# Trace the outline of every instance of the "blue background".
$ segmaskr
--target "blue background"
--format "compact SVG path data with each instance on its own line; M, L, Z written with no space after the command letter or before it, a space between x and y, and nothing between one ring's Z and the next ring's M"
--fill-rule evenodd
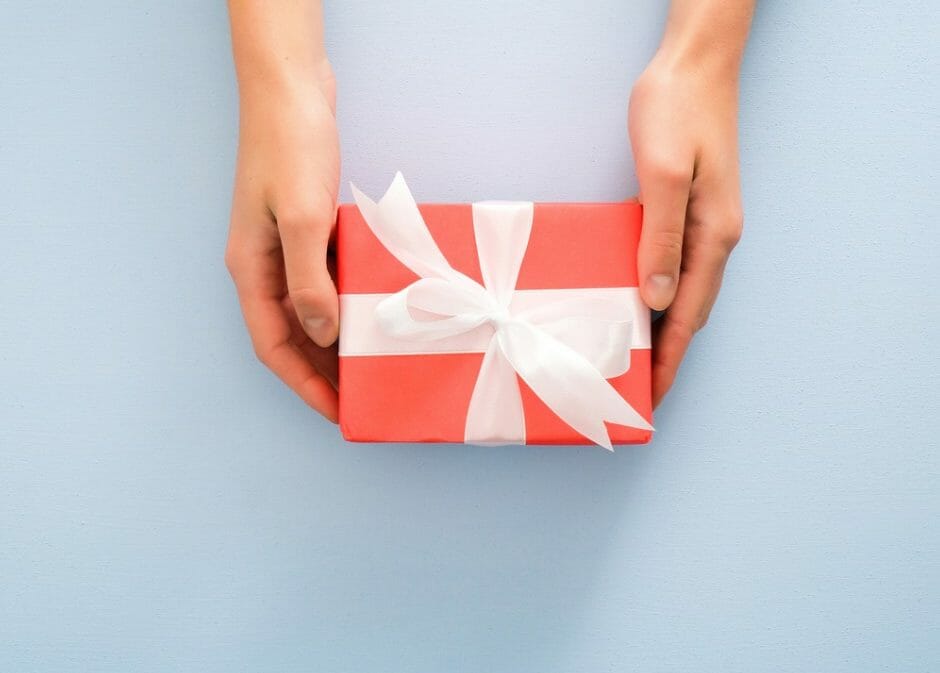
M938 50L940 23L934 2L914 1L765 2L758 11L743 73L741 127L746 229L711 322L692 347L675 390L659 412L654 444L610 453L590 448L347 445L254 360L222 260L236 141L237 104L223 3L17 2L0 4L0 671L319 671L380 672L821 671L940 671L940 412ZM624 124L629 87L655 48L665 16L665 2L462 1L327 2L330 49L339 78L344 175L374 194L401 168L423 200L624 198L637 190Z

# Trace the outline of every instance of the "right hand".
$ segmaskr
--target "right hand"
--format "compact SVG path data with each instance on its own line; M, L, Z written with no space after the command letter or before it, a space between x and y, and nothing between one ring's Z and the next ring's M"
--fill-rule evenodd
M741 234L743 223L737 147L737 68L696 62L694 67L679 66L682 60L662 50L636 82L630 99L629 124L645 218L637 257L644 302L652 309L665 311L665 315L653 325L652 403L657 406L672 385L681 362L695 334L704 326L720 290L726 262Z
M240 90L240 134L230 230L224 259L235 283L246 325L258 358L310 406L335 423L338 415L337 374L338 298L332 275L330 244L335 219L340 160L335 114L335 83L329 63L324 63L316 76L280 81Z

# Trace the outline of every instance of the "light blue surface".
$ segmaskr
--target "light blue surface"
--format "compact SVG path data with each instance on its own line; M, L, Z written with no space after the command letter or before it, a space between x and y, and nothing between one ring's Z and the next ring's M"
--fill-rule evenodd
M236 137L236 99L223 3L15 2L0 5L0 671L560 672L643 671L940 671L940 413L938 11L930 1L764 2L756 19L742 82L742 160L747 226L710 324L690 352L677 387L658 415L655 443L610 454L590 448L347 445L254 361L222 259ZM628 88L657 43L665 2L516 0L454 3L329 1L329 39L339 81L345 176L378 193L400 167L423 200L510 198L561 200L618 199L636 190L624 125Z

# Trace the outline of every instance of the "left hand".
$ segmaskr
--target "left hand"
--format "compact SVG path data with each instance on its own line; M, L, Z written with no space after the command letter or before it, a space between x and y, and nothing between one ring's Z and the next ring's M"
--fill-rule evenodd
M629 126L644 213L638 263L641 296L651 308L667 312L653 327L653 405L657 406L672 384L680 364L695 333L704 326L718 294L727 258L740 238L743 222L739 176L737 132L737 73L685 67L670 59L668 54L658 53L636 83L630 99Z
M339 143L335 117L335 86L330 65L325 61L316 68L291 70L293 63L285 59L278 76L268 77L262 84L248 80L240 84L240 134L230 231L225 260L235 283L246 323L257 356L305 402L334 423L338 419L337 362L338 302L334 283L330 242L335 220L335 207L340 171Z

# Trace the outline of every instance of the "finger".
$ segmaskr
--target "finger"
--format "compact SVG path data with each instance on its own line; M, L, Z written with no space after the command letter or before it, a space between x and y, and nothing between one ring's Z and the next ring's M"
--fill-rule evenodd
M279 247L271 249L230 244L226 260L236 286L242 311L257 357L294 391L306 403L331 421L336 422L338 417L338 397L335 389L304 355L292 339L291 324L281 302L284 293L283 282L277 278L282 272Z
M327 264L330 237L335 217L335 205L332 198L325 197L300 207L292 206L280 208L276 214L277 224L282 243L288 290L291 301L304 330L317 345L326 348L336 341L338 334L338 302L336 289Z
M641 286L641 295L648 306L655 310L664 310L672 303L677 291L680 270L686 214L692 177L692 163L642 161L638 159L637 167L643 210L643 223L638 253L638 269Z
M334 423L338 420L338 398L336 390L331 384L311 363L291 340L290 328L285 313L277 299L257 298L248 296L242 303L244 315L258 358L291 388L306 403Z
M338 389L338 348L336 342L330 348L323 348L313 343L303 329L298 319L292 303L289 297L285 296L281 302L282 308L290 324L291 330L291 341L322 376L328 380L334 389Z
M706 323L719 291L724 270L730 251L711 234L693 229L688 234L684 253L683 266L675 299L654 330L652 386L654 407L659 404L672 385L681 362L694 336Z

